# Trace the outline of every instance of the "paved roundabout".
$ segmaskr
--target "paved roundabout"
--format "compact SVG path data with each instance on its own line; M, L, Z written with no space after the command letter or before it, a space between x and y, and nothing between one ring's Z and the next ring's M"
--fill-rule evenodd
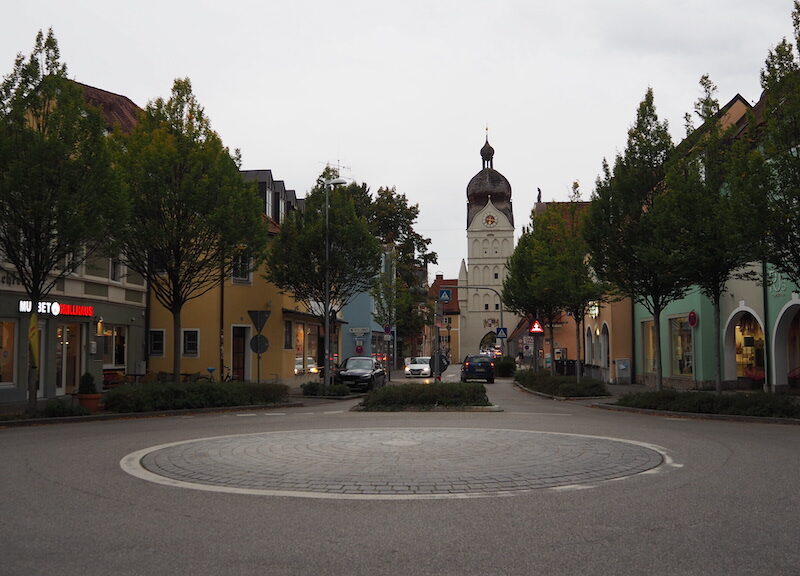
M162 484L195 489L252 494L323 498L378 499L459 498L510 495L535 490L586 486L656 470L669 461L660 447L624 440L592 436L495 429L433 428L391 428L387 429L314 430L276 432L207 438L151 447L128 455L121 462L122 468L137 477Z

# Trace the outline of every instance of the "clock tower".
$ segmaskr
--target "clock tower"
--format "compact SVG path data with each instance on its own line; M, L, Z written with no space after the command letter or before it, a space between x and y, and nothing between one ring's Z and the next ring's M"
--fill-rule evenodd
M506 263L514 248L514 224L511 197L511 187L507 179L493 168L494 149L488 142L488 137L480 152L482 160L482 168L467 184L467 218L466 222L467 244L467 259L462 261L459 277L459 295L461 342L460 356L478 352L482 348L495 346L493 336L501 325L501 309L503 326L510 333L519 321L517 316L502 309L500 296L506 272ZM475 286L484 288L461 288L461 286Z

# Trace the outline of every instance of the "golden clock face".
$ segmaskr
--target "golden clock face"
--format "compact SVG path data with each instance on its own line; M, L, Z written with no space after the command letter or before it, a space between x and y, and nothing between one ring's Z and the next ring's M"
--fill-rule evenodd
M484 218L484 224L487 226L494 226L496 223L496 219L494 215L490 214Z

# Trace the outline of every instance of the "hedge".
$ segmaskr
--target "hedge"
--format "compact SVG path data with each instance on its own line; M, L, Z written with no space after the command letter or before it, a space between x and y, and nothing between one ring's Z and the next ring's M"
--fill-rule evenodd
M526 369L517 371L515 375L515 381L525 388L548 395L562 397L594 397L610 395L603 381L583 376L579 384L574 376L552 375L548 372Z
M369 392L360 405L364 410L400 410L408 407L421 408L477 406L490 406L485 387L482 383L470 382L466 383L456 382L435 382L430 384L420 383L409 383L394 385L387 385Z
M234 406L267 405L285 401L288 395L288 385L272 383L226 382L161 383L153 382L126 385L107 391L104 400L106 410L124 413Z

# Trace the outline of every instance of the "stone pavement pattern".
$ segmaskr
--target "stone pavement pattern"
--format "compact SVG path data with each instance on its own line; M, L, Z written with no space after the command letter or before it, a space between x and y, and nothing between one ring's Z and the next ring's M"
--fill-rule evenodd
M650 446L625 441L599 437L500 429L422 428L318 430L275 432L201 439L153 448L131 455L123 468L158 482L158 478L170 479L172 484L215 490L311 497L388 498L444 498L506 495L538 489L589 484L639 474L663 464L662 454Z

